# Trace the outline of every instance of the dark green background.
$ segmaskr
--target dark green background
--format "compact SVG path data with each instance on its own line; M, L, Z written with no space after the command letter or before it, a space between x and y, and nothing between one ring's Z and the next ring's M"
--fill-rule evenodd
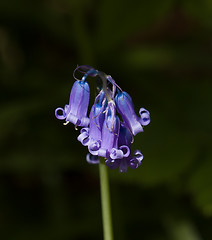
M72 240L102 239L102 230L98 167L87 164L85 157L87 150L76 139L78 133L72 125L65 126L53 116L55 108L67 104L73 80L72 73L77 64L88 64L113 76L117 83L132 96L137 113L140 107L146 107L151 113L152 123L145 128L145 132L136 136L132 149L140 149L144 155L143 165L136 170L129 170L127 174L121 174L116 170L110 171L111 194L115 239L126 240L130 239L157 240L212 240L212 130L211 126L212 120L211 108L212 104L212 50L212 0L184 0L180 1L168 0L129 1L113 0L92 1L50 0L35 1L19 0L2 0L0 4L0 154L0 239L5 240ZM95 82L90 78L91 92L95 93Z

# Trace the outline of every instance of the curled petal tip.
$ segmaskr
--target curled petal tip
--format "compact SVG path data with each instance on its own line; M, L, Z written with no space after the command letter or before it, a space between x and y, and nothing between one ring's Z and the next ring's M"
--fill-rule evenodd
M86 161L91 164L98 164L99 163L99 159L98 156L95 156L89 153L86 155Z
M122 151L123 153L123 157L125 157L125 158L129 156L130 154L130 148L128 146L124 145L123 145L119 147Z
M88 146L89 142L89 136L87 132L83 132L78 136L77 140L81 142L83 146Z
M89 152L93 155L98 155L99 150L101 146L101 142L99 141L90 141L89 145L88 143L88 148Z
M150 122L150 115L149 111L144 108L140 108L139 113L139 114L141 118L141 124L144 126L148 125Z
M66 116L65 112L63 108L60 107L55 110L55 115L57 119L63 120L67 117ZM62 113L62 115L57 112L60 112L61 111Z
M113 161L115 159L119 159L123 158L123 151L115 148L111 148L113 149L110 151L110 157Z

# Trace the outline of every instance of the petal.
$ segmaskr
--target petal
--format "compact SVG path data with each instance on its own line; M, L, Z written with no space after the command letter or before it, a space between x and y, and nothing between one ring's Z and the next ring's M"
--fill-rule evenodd
M111 152L110 150L110 158L114 160L115 159L119 159L123 158L123 151L120 150L115 148L112 148Z
M101 134L103 123L105 116L103 113L103 107L98 104L96 104L92 106L91 111L89 116L90 118L90 137L97 140L101 140Z
M85 133L89 134L89 128L82 128L80 131L80 133L82 133L87 132Z
M63 120L67 117L66 116L64 109L59 107L59 109L58 107L55 111L55 115L57 119ZM59 114L58 111L62 111L62 115Z
M98 155L99 150L101 146L101 142L99 141L95 141L91 140L88 146L88 148L89 152L93 155Z
M140 164L143 159L143 154L139 151L141 150L135 150L134 153L134 155L139 162L140 162Z
M140 108L139 112L141 119L141 124L144 126L148 125L150 122L150 115L149 111L145 110L147 109L141 108Z
M69 105L66 104L64 108L64 111L67 116L69 109Z
M110 158L108 158L107 160L106 158L105 165L107 166L111 169L113 169L117 168L120 164L120 160L118 159L119 160L114 160Z
M98 156L93 156L92 154L88 153L86 156L86 161L91 164L98 164L99 163L99 159Z
M77 90L74 96L76 97L74 98L72 98L72 112L74 115L74 111L76 113L79 118L88 116L87 115L88 105L89 105L90 91L88 83L84 81L77 81L78 85ZM76 104L76 110L73 109Z
M75 83L74 83L71 91L69 103L68 107L66 107L66 113L68 116L66 120L71 122L76 125L83 126L88 126L89 122L89 120L87 117L88 104L89 104L90 91L88 83L84 81L75 81Z
M111 108L111 112L109 109L108 112L106 115L104 123L102 129L102 141L101 148L104 149L105 149L110 152L112 148L118 148L118 139L120 127L120 122L119 117L115 115L115 109L113 105Z
M124 123L121 123L120 127L120 131L118 141L118 146L126 145L130 147L131 146L132 138L133 138L132 134Z
M86 117L84 117L80 119L80 124L79 122L78 126L87 127L89 125L90 121L90 119Z
M132 158L129 162L129 167L133 169L134 169L138 168L139 164L136 158Z
M137 149L134 153L135 156L131 159L129 161L129 167L133 169L135 169L139 166L141 165L141 160L142 162L143 157L142 153L138 150Z
M69 113L66 118L66 121L73 123L76 127L77 126L82 122L79 120L80 119L76 117L76 116L69 112Z
M128 166L127 160L125 159L121 159L121 160L119 168L119 172L127 172Z
M109 154L107 150L107 149L100 148L98 151L98 156L102 157L107 158Z
M130 154L130 148L128 146L124 145L120 146L119 149L121 149L123 153L123 157L125 157L125 158L129 156Z
M81 142L83 146L88 146L89 142L89 137L88 133L84 132L80 134L77 138L77 140Z

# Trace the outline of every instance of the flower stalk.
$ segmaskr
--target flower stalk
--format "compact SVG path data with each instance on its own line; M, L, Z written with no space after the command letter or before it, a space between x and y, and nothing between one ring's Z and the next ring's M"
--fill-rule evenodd
M113 236L112 219L111 209L110 198L109 182L108 173L108 167L105 165L104 160L103 158L100 158L99 166L100 182L101 196L102 214L103 230L104 236L104 240L113 240Z

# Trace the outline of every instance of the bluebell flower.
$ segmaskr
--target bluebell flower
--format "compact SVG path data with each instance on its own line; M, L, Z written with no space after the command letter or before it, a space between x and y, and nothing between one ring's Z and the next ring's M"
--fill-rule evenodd
M115 98L115 99L117 110L122 117L124 122L133 134L135 136L137 133L142 132L143 132L143 126L145 126L149 124L150 122L150 115L148 111L146 109L142 108L139 110L140 118L137 116L135 112L133 103L131 98L129 94L128 93L119 91Z
M70 122L77 126L83 127L77 139L82 143L82 145L87 147L89 152L86 157L87 162L91 164L99 164L99 157L105 158L105 163L110 169L119 168L119 172L126 172L129 167L134 169L141 165L143 157L142 153L138 149L132 153L132 141L135 135L143 131L143 127L149 124L150 120L150 112L143 108L140 108L139 112L140 118L136 115L131 97L118 86L112 77L96 70L89 66L85 65L76 67L73 75L76 80L71 91L69 104L62 108L58 108L55 110L55 114L58 119L65 120L67 124ZM89 84L85 81L88 76L93 77L97 77L103 82L98 88L98 93L92 106L90 111L89 118L87 116L90 94ZM76 70L77 71L84 75L81 80L75 77Z
M60 107L55 110L55 115L58 119L62 120L66 119L66 123L72 122L75 126L84 126L84 127L88 126L90 121L88 117L87 116L87 112L89 103L90 93L90 89L88 83L84 80L90 75L94 75L95 72L96 74L96 70L92 69L91 69L83 76L82 80L76 80L73 86L71 91L70 96L69 104L67 105L63 108Z
M102 140L101 147L98 152L98 155L102 157L107 158L108 155L112 149L117 147L120 124L120 121L118 116L116 116L115 111L115 107L112 101L111 100L108 104L108 106L105 115L105 119L102 128L101 137L102 135Z
M118 147L120 148L121 146L126 148L127 145L129 153L128 151L123 157L124 158L117 159L113 159L109 157L105 162L106 165L112 169L118 168L119 166L119 171L122 172L127 172L127 168L129 167L133 169L135 169L139 166L141 165L141 161L143 160L143 156L139 149L135 151L134 150L133 157L131 151L131 146L133 137L131 133L127 127L122 123L120 127L120 132L118 140Z
M98 96L97 96L94 104L91 109L89 117L90 119L90 123L89 128L85 128L81 129L81 132L77 139L85 146L89 146L88 147L89 152L93 155L98 155L98 152L101 146L102 136L102 128L105 116L104 111L105 99L105 95L103 91L102 90Z

